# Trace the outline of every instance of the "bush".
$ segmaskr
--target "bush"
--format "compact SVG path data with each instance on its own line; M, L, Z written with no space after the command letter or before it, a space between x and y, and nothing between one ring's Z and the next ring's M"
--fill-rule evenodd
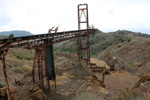
M18 67L15 63L14 67Z
M26 58L24 59L30 61L30 58Z
M120 48L122 46L120 45L117 47Z
M128 41L129 42L132 40L129 38Z
M0 82L0 86L2 86L2 88L5 87L5 82Z
M32 67L28 65L24 65L22 68L23 71L28 72L32 72Z
M23 58L21 56L17 55L16 54L16 58L22 60Z
M21 68L17 67L13 67L12 70L17 73L23 73L23 70Z
M76 49L74 48L62 48L61 47L60 52L76 52Z
M138 65L138 67L141 67L141 65Z
M9 38L15 37L13 36L15 35L11 33L9 36Z
M124 34L124 32L123 31L119 31L118 34Z
M119 38L119 42L125 42L125 40L121 38Z
M131 100L133 98L133 94L131 93L131 89L130 91L127 87L123 92L122 95L121 94L118 98L118 100Z
M101 44L102 51L103 50L104 50L108 48L108 47L112 45L112 43L108 42Z

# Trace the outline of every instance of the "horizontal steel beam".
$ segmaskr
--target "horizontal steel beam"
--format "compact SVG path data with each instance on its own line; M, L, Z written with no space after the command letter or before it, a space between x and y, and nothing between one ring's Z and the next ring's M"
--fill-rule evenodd
M10 45L8 46L7 47L7 48L10 47L18 46L29 45L31 46L32 44L32 46L37 45L50 45L60 42L72 39L73 38L75 38L81 36L85 36L83 35L87 34L87 30L77 30L73 31L68 31L55 33L45 34L35 35L27 36L17 37L2 39L0 39L0 47L2 51L4 46L5 49L5 45L8 44ZM88 29L90 35L91 34L95 32L95 29ZM50 39L54 42L50 43L47 42L47 44L45 44L45 42L50 40Z

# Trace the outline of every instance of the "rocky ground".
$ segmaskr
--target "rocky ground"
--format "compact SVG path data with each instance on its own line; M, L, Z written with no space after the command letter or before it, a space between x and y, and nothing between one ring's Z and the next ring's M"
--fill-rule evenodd
M32 83L32 77L29 72L27 76L26 74L28 73L22 73L18 74L14 72L12 72L11 68L8 67L9 75L9 82L11 82L11 84L14 84L12 80L12 78L17 77L15 78L20 78L22 83L26 84L22 86L16 86L16 90L14 94L14 100L61 100L81 100L81 98L87 98L85 97L92 98L94 98L89 100L115 100L122 96L123 93L127 90L131 90L139 79L139 77L132 74L126 71L120 71L122 70L116 71L110 71L110 74L105 75L105 88L97 86L91 82L92 76L93 74L97 76L99 80L102 80L102 74L99 72L95 72L91 74L92 73L88 70L83 69L80 64L76 63L70 62L71 64L69 65L63 65L62 68L56 67L56 72L57 74L56 79L56 83L57 87L55 92L55 90L53 81L49 82L51 83L51 91L49 92L43 92L42 89L41 90L38 83L37 86L33 86ZM60 54L59 53L59 57L67 55L66 53L63 55L63 54L60 56ZM11 73L12 73L17 75L10 75ZM60 60L63 58L56 58ZM75 66L71 67L72 64ZM60 70L63 68L63 71ZM124 94L123 97L121 98L124 98ZM66 58L68 57L66 56L65 56Z
M38 84L35 86L32 85L32 77L31 75L34 56L34 50L29 50L22 48L24 47L18 48L11 48L8 53L6 57L6 61L7 73L10 86L15 86L16 88L13 96L15 100L68 100L111 100L148 100L150 99L149 95L150 91L149 82L144 82L140 87L133 90L134 85L135 85L143 74L147 74L150 72L149 65L150 65L149 60L150 56L148 55L150 49L149 47L150 43L149 39L149 35L136 34L132 32L128 31L116 31L118 32L108 33L108 34L100 32L96 34L91 36L91 56L98 59L94 62L103 67L107 65L107 66L115 69L111 71L105 75L105 87L97 86L91 81L94 74L99 80L102 80L102 76L101 72L95 72L93 73L87 68L88 66L82 62L83 67L78 61L78 57L75 51L75 41L73 40L69 41L67 46L67 42L59 44L54 47L54 53L56 77L56 83L57 87L55 92L54 83L55 82L51 81L51 92L43 91ZM5 87L5 83L3 73L3 69L1 61L0 63L0 83L1 87ZM25 84L21 86L17 86L15 83L15 79L20 81ZM0 100L6 100L5 96L4 98L0 97ZM65 48L63 47L65 43Z

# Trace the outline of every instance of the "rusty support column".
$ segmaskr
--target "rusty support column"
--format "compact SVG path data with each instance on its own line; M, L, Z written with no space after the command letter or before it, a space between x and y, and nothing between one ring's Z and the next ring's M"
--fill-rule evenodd
M39 52L41 51L38 51L39 54L38 55L38 62L37 60L38 66L38 70L39 82L41 82L41 70L40 72L41 67L40 64L41 66L40 61L40 56L42 55L39 55L40 53Z
M42 50L41 61L41 76L42 88L44 91L44 82L43 77L44 79L43 74L43 60L44 62L43 56L44 50Z
M8 100L11 100L9 92L9 87L7 74L6 67L5 58L7 54L8 50L4 50L6 51L2 51L1 50L0 55L2 59L3 69L5 79L6 89Z
M45 68L46 78L48 90L50 91L50 84L48 72L48 67L46 57L46 50L44 48L44 56Z
M86 27L87 31L84 36L80 36L81 34L82 33L77 34L79 35L78 38L78 57L79 61L84 60L86 60L87 63L90 63L90 53L89 38L89 29L88 31L89 27L89 23L88 19L89 21L88 14L88 5L86 4L79 4L78 7L78 30L80 30L82 26ZM85 18L82 18L83 17Z
M37 55L36 54L36 50L35 53L33 64L32 74L33 84L34 86L35 84L35 69L36 59L35 59Z
M102 70L102 79L104 85L105 75L105 66Z
M43 74L43 63L44 59L43 54L44 56L43 52L43 50L44 52L43 47L38 47L40 46L36 47L35 48L35 55L33 65L32 75L33 73L32 77L33 75L33 85L34 85L36 81L35 78L36 80L35 76L36 72L35 73L35 68L38 68L38 77L37 75L38 79L38 81L42 86L43 91L44 89L44 82L43 77L44 79Z

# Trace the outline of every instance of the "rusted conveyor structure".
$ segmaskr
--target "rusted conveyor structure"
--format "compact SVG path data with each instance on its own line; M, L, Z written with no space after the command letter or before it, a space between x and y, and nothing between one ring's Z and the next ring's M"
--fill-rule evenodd
M5 78L6 88L8 99L9 100L10 100L11 97L9 93L9 89L8 78L6 68L6 64L5 60L7 53L9 49L9 48L18 47L22 47L22 46L28 49L35 49L35 55L33 63L33 68L32 73L33 83L34 85L37 81L37 79L34 77L38 77L38 81L42 86L42 87L44 91L44 77L46 78L47 84L48 89L50 90L50 81L48 80L53 80L56 82L55 79L56 76L55 75L54 65L53 48L53 44L55 44L64 41L69 40L75 38L77 38L91 34L95 32L95 29L88 29L84 30L79 30L62 32L54 33L48 34L50 33L45 34L35 35L18 37L2 39L0 39L0 59L2 62L3 66L3 70ZM35 68L38 68L38 75L35 75ZM43 72L44 70L45 68L45 73ZM56 83L55 84L55 89L56 87ZM47 53L50 52L50 54ZM88 30L88 34L87 32Z
M87 30L76 30L74 31L70 31L62 32L47 34L34 35L28 36L16 37L12 38L0 39L0 51L3 51L9 48L19 46L25 46L29 48L32 48L36 46L49 45L50 45L60 42L72 39L73 38L82 37L80 36L85 36L87 34ZM96 29L88 29L89 34L92 34L95 30ZM50 39L53 42L49 42Z
M55 82L55 89L56 87L56 81L55 76L56 78L54 64L53 45L54 44L64 41L69 40L75 38L77 38L77 43L78 57L79 61L84 60L86 60L87 63L90 63L90 50L89 35L93 33L95 33L96 30L94 28L92 29L88 29L90 28L89 26L88 9L88 5L86 4L79 4L77 8L78 16L78 30L71 31L59 32L55 31L55 33L51 33L50 29L49 32L45 34L34 35L18 37L2 39L0 39L0 59L2 62L3 70L5 79L6 87L7 92L8 100L12 99L11 98L9 91L9 87L7 74L6 67L5 58L10 47L11 48L16 47L20 47L22 46L28 49L35 49L35 54L33 62L33 68L32 73L33 85L37 82L39 82L41 84L43 91L45 88L44 83L44 79L46 79L48 89L50 90L50 81L48 80L54 80ZM83 27L84 24L85 28L86 29L82 29L81 26ZM36 70L37 67L37 72Z

